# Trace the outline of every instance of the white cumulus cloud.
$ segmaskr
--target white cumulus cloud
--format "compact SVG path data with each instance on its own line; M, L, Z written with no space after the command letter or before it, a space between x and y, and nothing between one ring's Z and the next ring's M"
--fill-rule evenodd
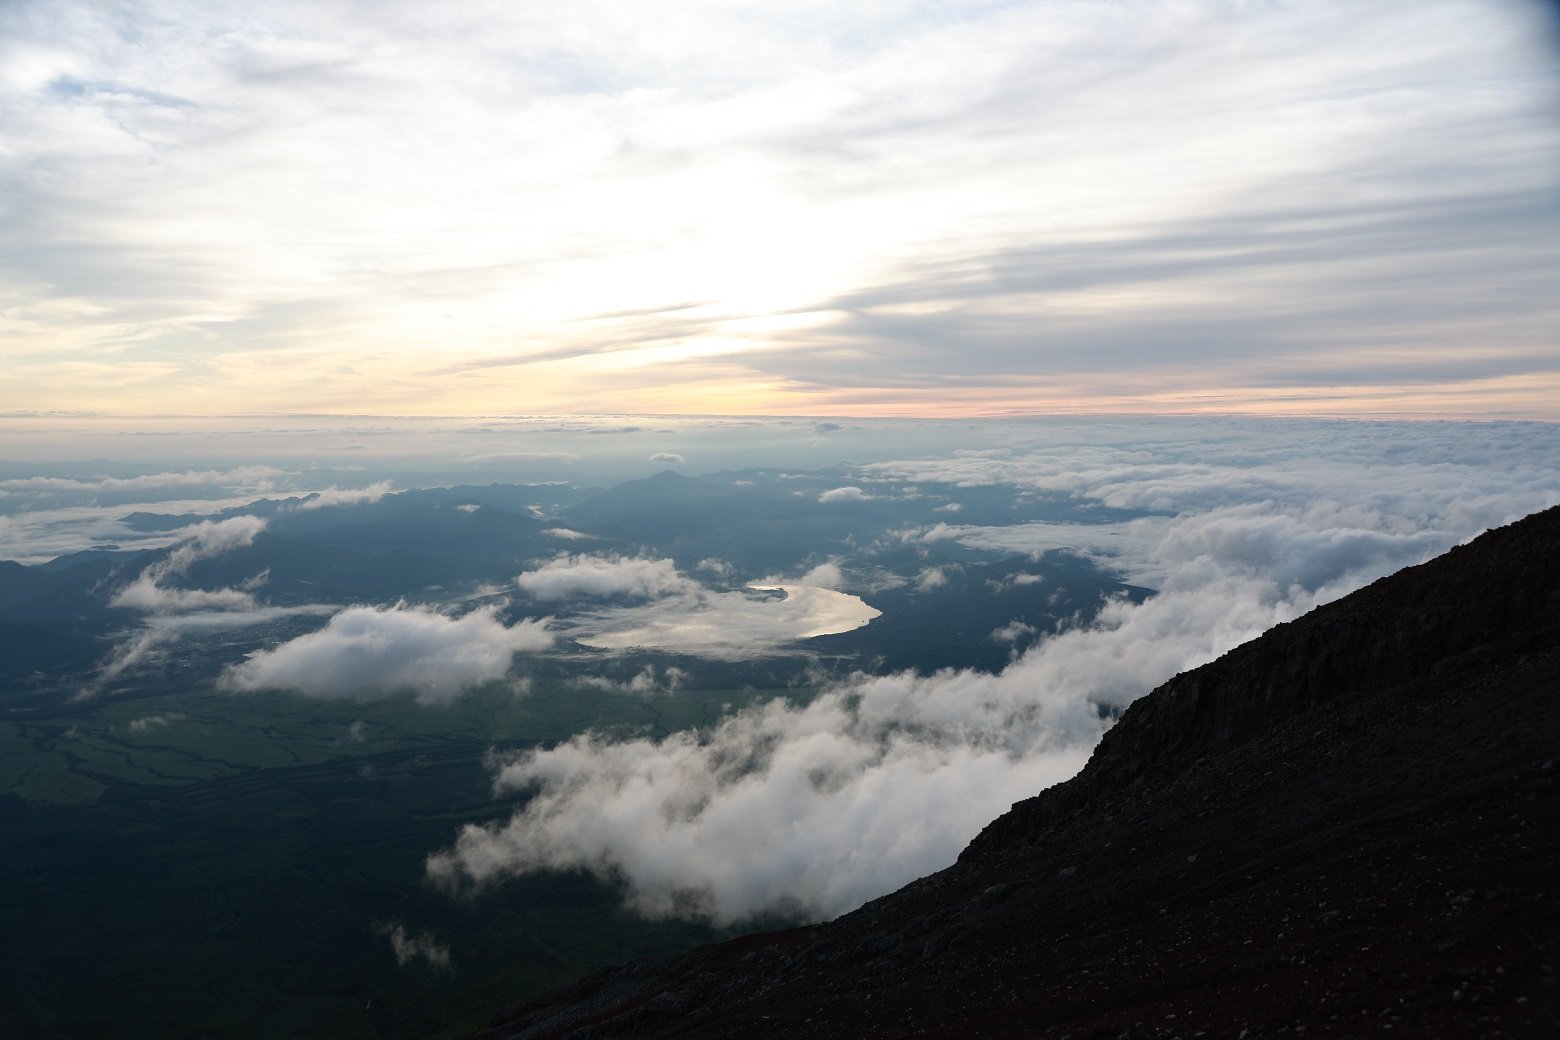
M297 510L311 510L349 505L370 504L378 501L392 491L392 481L384 480L359 489L342 489L333 485L309 496L296 506Z
M948 581L945 571L940 567L923 568L919 573L916 584L919 591L928 592L947 585Z
M568 541L594 540L596 536L566 528L559 527L546 529L541 532L543 535Z
M1016 645L1027 641L1037 634L1037 629L1033 626L1016 619L995 630L989 635L992 640L1012 645Z
M535 569L523 572L515 578L518 586L532 597L543 600L560 600L578 597L615 596L649 598L696 591L700 586L678 572L673 560L580 554L559 557Z
M832 561L826 561L810 569L797 580L796 584L807 586L814 586L832 589L840 587L844 581L843 574L838 564Z
M1102 726L1094 712L1060 697L1047 707L1002 696L993 677L965 677L971 688L961 692L940 681L898 676L824 694L804 707L778 700L724 720L705 738L682 732L661 741L613 741L585 734L546 752L504 761L494 783L499 791L535 790L533 798L505 824L465 827L451 848L429 858L428 870L435 879L452 886L541 869L583 869L628 880L630 905L650 916L693 914L728 923L767 910L798 912L813 917L837 913L949 861L979 825L1017 800L1079 769ZM963 727L978 720L958 703L966 696L984 707L984 729L976 736ZM923 725L909 730L902 720L918 713Z
M430 608L398 604L391 607L350 607L334 615L324 628L254 655L223 673L223 686L238 691L282 689L321 699L374 700L410 690L422 704L446 704L477 683L503 678L516 653L546 649L554 642L546 620L525 620L506 627L489 607L453 617Z

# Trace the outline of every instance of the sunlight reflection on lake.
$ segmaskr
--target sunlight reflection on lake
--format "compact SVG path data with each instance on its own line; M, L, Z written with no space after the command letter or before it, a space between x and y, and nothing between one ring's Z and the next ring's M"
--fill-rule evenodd
M882 613L854 595L819 586L783 584L747 586L747 590L709 594L694 600L674 599L598 617L602 630L575 636L580 644L601 649L649 648L697 653L761 650L802 639L847 632L864 626Z

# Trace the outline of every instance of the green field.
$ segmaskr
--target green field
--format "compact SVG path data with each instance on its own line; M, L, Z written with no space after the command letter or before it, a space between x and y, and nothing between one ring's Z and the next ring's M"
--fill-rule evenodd
M418 706L408 697L366 704L190 690L78 705L55 716L0 723L0 819L8 852L0 861L0 930L4 931L0 1035L193 1037L290 1035L347 1037L418 1036L474 1025L496 1009L608 964L718 938L717 931L693 924L647 922L621 910L613 887L580 874L528 876L458 899L426 885L423 857L449 843L458 825L507 816L517 799L493 800L486 752L558 740L585 729L654 734L701 726L768 692L702 689L647 698L541 680L524 695L496 683L445 707ZM393 923L433 935L451 950L453 971L438 971L419 959L398 966L384 932Z

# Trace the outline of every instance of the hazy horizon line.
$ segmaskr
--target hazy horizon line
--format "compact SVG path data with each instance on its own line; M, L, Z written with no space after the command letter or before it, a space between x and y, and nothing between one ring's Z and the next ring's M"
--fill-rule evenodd
M1368 422L1512 422L1560 424L1560 418L1517 413L1489 413L1318 411L1183 411L1101 410L1010 411L929 414L925 413L857 414L845 412L732 412L585 410L550 412L493 412L487 411L422 413L372 412L296 412L276 411L232 412L196 412L12 411L0 412L0 420L95 419L109 420L330 419L354 420L367 419L414 421L461 420L537 420L622 418L767 420L880 422L1011 421L1054 419L1185 419L1318 420Z

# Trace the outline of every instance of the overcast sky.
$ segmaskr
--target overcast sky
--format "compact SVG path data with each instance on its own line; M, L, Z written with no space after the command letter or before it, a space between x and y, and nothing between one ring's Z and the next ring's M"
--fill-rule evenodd
M1511 0L1089 0L892 2L463 4L10 0L0 21L0 411L85 410L133 413L337 412L395 414L638 412L944 415L1065 410L1214 411L1560 417L1560 51L1548 7Z

